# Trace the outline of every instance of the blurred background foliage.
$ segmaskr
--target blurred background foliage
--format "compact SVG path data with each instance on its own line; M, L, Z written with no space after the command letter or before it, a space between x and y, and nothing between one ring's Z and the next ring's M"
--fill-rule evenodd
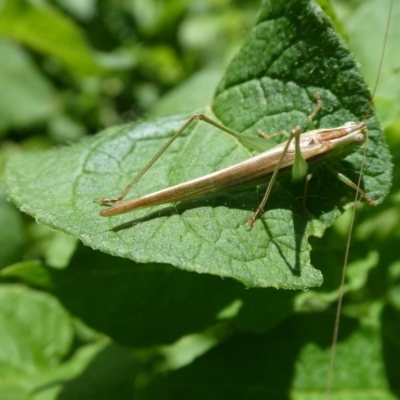
M260 0L0 0L0 179L6 161L17 152L39 150L76 141L110 126L152 115L161 115L194 110L209 103L224 68L255 20ZM351 252L351 260L355 272L347 288L346 315L372 318L372 310L388 304L396 311L391 317L398 330L400 299L400 266L398 245L400 237L399 144L400 85L394 81L400 65L398 52L395 47L399 16L398 11L393 17L394 31L389 39L387 53L376 100L396 166L392 193L384 204L375 209L361 206ZM19 212L8 202L0 181L0 269L20 262L31 263L42 262L59 270L68 264L76 246L76 240L37 224L29 217ZM4 282L4 305L14 301L15 309L3 309L1 316L13 312L25 303L21 299L28 295L30 304L39 304L40 316L17 314L28 327L41 322L46 328L57 323L64 336L49 336L55 348L54 354L81 360L89 359L104 344L93 331L76 320L73 334L70 325L70 317L50 295L36 291L22 295L20 287L15 288L13 282ZM382 34L376 32L363 18L385 15L368 9L363 1L337 1L333 2L341 29L353 49L369 83L374 84L382 43ZM299 309L320 310L335 299L349 218L345 215L322 239L312 240L314 265L324 273L325 281L323 288L303 294L296 302ZM182 342L172 357L165 348L163 353L172 366L190 363L190 354L205 352L216 343L208 333L194 351ZM105 362L116 358L125 360L120 365L131 366L131 353L113 346L104 357ZM135 358L145 365L154 357L153 350L135 353ZM73 358L71 346L75 334L83 342L90 342L95 347L82 349L75 343ZM148 375L140 375L135 384L143 387L147 384ZM10 366L0 358L0 371L9 373ZM50 367L55 360L49 356L43 363ZM167 367L156 364L155 370L162 371ZM384 19L374 23L384 28ZM45 320L51 312L53 320ZM43 336L43 347L48 346ZM19 342L25 342L22 333Z
M1 56L3 60L1 73L4 95L0 106L2 135L32 136L32 130L41 136L46 132L48 140L58 143L64 143L97 131L101 128L145 115L162 95L197 71L207 68L221 68L239 44L245 29L251 27L259 1L246 2L224 0L180 1L136 0L128 1L34 1L16 0L3 2L0 18Z

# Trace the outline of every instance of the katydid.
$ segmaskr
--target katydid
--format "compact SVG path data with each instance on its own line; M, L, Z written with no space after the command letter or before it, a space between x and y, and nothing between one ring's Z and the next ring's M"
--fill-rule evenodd
M202 120L233 136L239 140L254 146L256 142L220 124L202 113L196 113L190 118L183 125L150 161L117 198L113 199L103 198L99 200L101 205L112 205L99 213L103 216L111 216L126 213L138 209L182 200L211 191L228 189L235 186L262 183L271 175L266 192L258 208L248 222L252 226L257 218L262 214L278 172L292 167L291 176L293 182L298 182L308 179L308 162L312 164L329 163L346 156L358 145L364 142L367 132L365 123L348 122L339 127L327 129L321 128L302 133L299 126L295 126L292 130L288 140L256 156L237 164L193 180L135 199L121 202L130 190L179 135L195 120ZM375 204L361 189L342 174L337 173L338 177L345 183L358 190L368 203ZM308 118L310 127L313 118L323 104L316 93L317 104Z

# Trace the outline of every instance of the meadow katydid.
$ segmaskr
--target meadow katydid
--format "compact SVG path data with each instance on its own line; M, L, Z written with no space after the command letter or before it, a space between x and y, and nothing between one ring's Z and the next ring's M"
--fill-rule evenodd
M349 154L356 146L364 142L367 132L365 123L348 122L339 127L326 129L322 128L302 133L299 126L295 126L291 132L288 140L248 160L224 169L190 181L135 199L121 202L131 189L162 154L183 131L195 120L202 120L233 136L239 140L257 146L254 141L224 126L203 114L197 113L188 120L150 161L117 198L111 199L104 198L99 200L101 205L112 205L99 213L103 216L111 216L126 213L138 209L182 200L213 191L228 189L232 187L266 182L271 175L266 192L258 208L248 222L252 226L256 219L262 214L278 172L290 168L292 181L299 182L308 179L308 163L313 164L330 163ZM368 203L375 204L359 187L343 175L338 173L337 176L345 183L358 190ZM311 127L313 117L323 105L316 94L317 105L308 118Z
M294 1L290 4L279 6L287 19L292 20L296 30L310 26L311 35L307 33L303 38L310 41L309 45L313 61L323 50L336 64L326 71L340 78L340 84L332 88L325 84L326 79L320 70L321 66L310 65L306 68L307 76L298 78L300 83L288 81L285 70L280 78L257 78L258 71L268 66L268 62L274 63L278 55L287 56L285 48L271 49L272 56L265 52L264 57L272 57L266 61L255 59L261 65L254 67L255 72L244 70L249 77L254 76L250 83L253 89L271 97L270 104L274 108L271 113L282 112L289 115L290 106L275 106L274 100L279 98L278 89L285 91L294 90L292 104L304 104L294 111L308 112L308 123L302 122L304 133L300 133L300 127L293 128L289 138L283 143L273 146L267 141L260 138L243 135L240 127L224 125L224 120L236 118L234 113L221 121L219 110L217 108L217 120L201 113L197 113L184 123L117 198L101 198L98 203L109 207L99 212L103 216L110 216L122 214L141 208L178 201L213 191L226 191L232 188L269 183L264 197L252 216L248 215L248 220L251 226L263 212L278 173L292 170L292 181L304 181L306 186L309 179L308 165L316 169L322 164L353 189L357 189L363 198L372 205L374 201L359 186L337 171L332 164L352 153L354 148L364 141L367 131L365 120L358 124L345 121L355 120L352 107L348 109L342 106L342 100L337 96L344 96L347 89L355 89L365 98L361 101L356 98L348 107L357 102L358 114L364 116L369 114L364 107L364 115L359 112L363 110L367 89L350 81L355 76L349 75L349 81L345 80L347 71L354 67L354 62L345 55L340 47L342 44L329 41L329 47L324 48L323 43L314 38L326 36L328 22L320 17L311 1ZM194 120L202 120L233 136L237 141L263 152L257 156L210 174L129 200L125 201L125 197L132 188L153 165L164 152ZM334 114L334 123L312 130L312 121L317 119L317 125L321 126L321 120L331 119L329 113ZM230 90L232 86L229 76L226 82L222 81L222 91L226 87ZM303 200L303 210L307 208L306 191ZM329 204L318 209L317 213L325 212L324 207L333 207ZM253 125L253 136L259 126L250 120ZM271 7L270 12L274 12L272 4L267 2L265 8ZM289 61L299 68L300 63L294 62L291 57ZM248 118L239 107L238 114ZM311 13L305 19L300 13ZM316 193L314 197L317 202L321 195ZM337 116L340 112L344 115L340 121ZM263 107L259 110L253 114L261 114ZM290 42L295 35L291 34L288 39ZM250 110L259 104L249 105ZM234 78L241 81L247 77ZM244 87L239 89L244 92L248 89ZM294 125L296 121L291 125L286 125L286 129ZM309 19L308 26L302 25ZM241 62L247 62L248 55ZM261 124L260 129L264 129L266 125ZM295 47L298 41L292 40ZM348 97L343 99L349 104ZM217 97L223 98L217 91ZM344 59L333 59L340 56ZM377 198L382 197L379 192ZM224 103L218 99L219 104Z
M321 108L322 103L319 99L319 91L312 92L308 91L309 97L318 96L317 104L308 118L308 128L313 130L302 133L298 126L292 129L289 140L271 148L270 144L261 143L259 139L246 136L201 113L195 114L190 118L184 124L156 154L117 198L103 198L99 200L100 205L111 206L99 212L103 216L113 216L139 209L167 203L179 201L212 191L223 191L235 187L253 185L269 182L265 195L254 214L248 221L252 225L258 217L262 214L278 172L292 168L292 180L296 182L305 181L306 185L310 176L308 172L308 164L315 166L326 164L335 175L349 186L357 190L368 203L374 204L373 200L357 185L333 168L332 164L350 154L355 147L364 141L367 131L365 121L359 124L343 121L344 125L327 128L312 129L312 120ZM153 165L164 152L189 125L196 120L201 120L235 137L240 142L263 152L260 155L213 173L131 200L122 201L131 189ZM305 208L306 189L303 203Z

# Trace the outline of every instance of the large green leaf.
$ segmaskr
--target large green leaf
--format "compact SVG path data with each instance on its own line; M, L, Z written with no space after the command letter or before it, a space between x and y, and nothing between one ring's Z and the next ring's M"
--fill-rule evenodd
M168 207L164 206L108 219L98 216L99 206L92 202L93 198L115 196L184 122L189 116L185 115L111 128L95 137L73 146L35 154L24 154L14 159L6 169L6 183L10 196L22 210L33 215L38 221L79 237L84 243L97 249L143 263L169 263L182 269L235 278L249 286L271 286L292 289L321 285L323 276L310 265L308 237L321 235L351 202L354 192L330 175L323 167L315 172L309 187L307 205L310 216L302 208L303 185L292 185L284 179L275 185L264 215L250 230L246 223L264 192L253 190L231 193L213 194ZM257 128L269 133L292 128L295 124L307 127L307 116L315 105L313 94L318 92L325 105L314 121L318 127L337 127L350 120L360 121L368 113L369 93L345 45L336 35L329 21L315 3L309 0L265 2L257 23L237 56L233 60L217 90L212 109L217 118L226 125L246 134L256 135ZM200 122L187 131L151 169L128 196L132 198L205 174L249 157L251 153L234 139ZM369 138L363 188L379 203L388 191L391 171L389 156L375 118L371 112L368 116ZM362 156L362 148L339 163L338 167L355 180Z

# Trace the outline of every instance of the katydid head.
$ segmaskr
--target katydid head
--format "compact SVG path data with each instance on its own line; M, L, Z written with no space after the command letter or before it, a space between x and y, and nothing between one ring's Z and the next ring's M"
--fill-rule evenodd
M349 155L358 146L363 143L367 144L368 132L365 122L357 123L350 121L341 126L335 128L321 129L315 130L315 141L319 143L326 148L325 162L333 163Z
M344 145L349 145L357 146L365 142L365 152L366 150L368 135L368 130L365 122L359 123L358 124L352 121L350 121L345 123L340 131L343 135L338 138L337 137L338 141Z
M350 121L339 127L331 129L319 129L316 135L318 141L327 148L325 161L328 165L328 169L344 183L356 190L357 196L361 195L368 204L372 205L376 205L376 202L369 197L360 187L362 176L364 159L365 159L367 148L368 130L365 122L357 123ZM359 177L357 185L348 178L336 170L331 164L333 164L338 160L343 158L352 153L354 149L364 142L363 157L359 172ZM357 201L356 197L355 204Z
M320 129L316 135L319 142L344 142L346 141L351 142L355 142L355 144L359 144L363 142L366 138L368 134L367 129L365 122L357 123L350 121L341 126L336 128L324 129Z
M368 136L368 131L365 122L358 124L352 121L351 121L344 123L344 127L347 132L348 135L352 135L356 144L360 144L367 140Z

